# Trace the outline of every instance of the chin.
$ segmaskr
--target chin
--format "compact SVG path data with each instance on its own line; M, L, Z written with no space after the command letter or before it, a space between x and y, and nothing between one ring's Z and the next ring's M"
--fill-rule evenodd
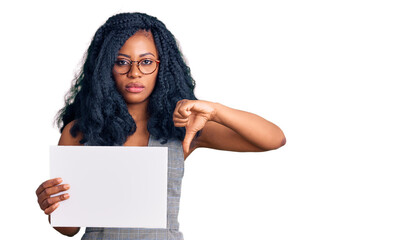
M144 97L128 97L130 96L124 98L126 103L129 104L139 104L147 102L148 98Z

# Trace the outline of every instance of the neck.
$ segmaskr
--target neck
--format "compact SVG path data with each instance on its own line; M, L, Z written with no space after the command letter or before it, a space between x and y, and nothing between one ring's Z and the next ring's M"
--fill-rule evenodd
M148 114L147 109L148 111L148 101L145 101L145 102L137 104L127 104L128 110L130 114L136 123L142 121L147 121L149 117Z

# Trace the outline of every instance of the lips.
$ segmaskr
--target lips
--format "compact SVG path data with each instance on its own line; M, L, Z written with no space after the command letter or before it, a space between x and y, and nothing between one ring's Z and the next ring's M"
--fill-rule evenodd
M126 91L133 93L139 93L143 91L145 87L143 87L145 86L139 83L130 83L125 86Z

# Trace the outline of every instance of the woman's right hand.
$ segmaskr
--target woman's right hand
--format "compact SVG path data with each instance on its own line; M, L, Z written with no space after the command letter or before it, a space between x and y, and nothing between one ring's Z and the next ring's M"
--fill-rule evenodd
M38 199L38 203L40 207L44 212L46 215L50 215L59 205L59 202L67 199L70 197L68 193L65 193L57 196L51 197L50 196L67 190L70 188L69 184L61 184L63 180L60 178L55 178L46 181L41 184L36 191L36 194Z

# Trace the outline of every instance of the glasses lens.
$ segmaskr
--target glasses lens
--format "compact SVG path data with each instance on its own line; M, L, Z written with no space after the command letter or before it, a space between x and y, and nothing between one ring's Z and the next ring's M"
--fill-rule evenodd
M157 62L154 60L150 59L146 58L148 59L143 59L139 61L139 67L140 71L144 74L150 74L154 72L156 70L157 66Z
M115 62L114 67L114 71L116 71L118 73L122 74L126 73L130 70L131 66L131 62L127 60L123 59L121 59L116 61Z

